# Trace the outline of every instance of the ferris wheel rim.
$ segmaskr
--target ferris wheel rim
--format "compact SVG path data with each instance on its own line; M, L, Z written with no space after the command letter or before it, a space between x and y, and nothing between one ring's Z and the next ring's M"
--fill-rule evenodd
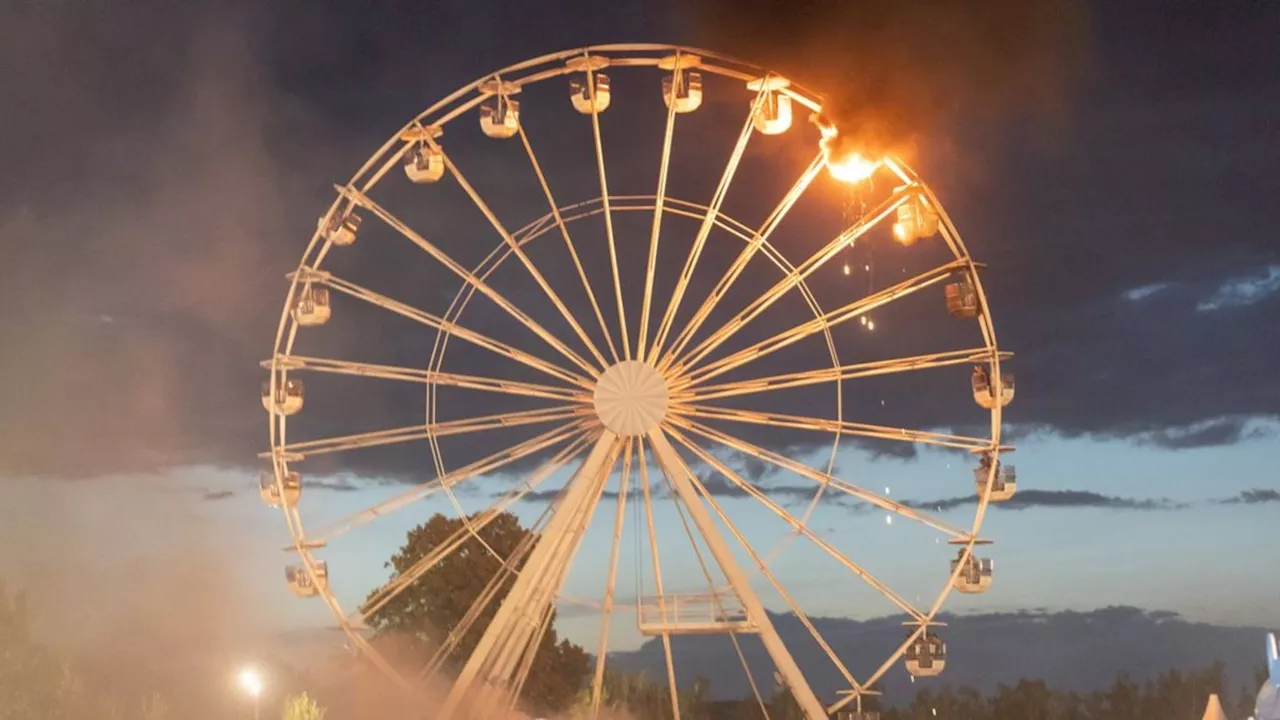
M981 310L977 317L987 348L991 354L991 364L994 382L1000 383L1000 354L991 322L985 290L978 276L977 268L941 204L926 185L898 159L890 163L890 168L905 181L916 183L938 211L940 232L957 259L966 265L966 275L972 279L977 292ZM476 89L485 79L533 67L540 63L554 61L597 52L623 52L629 50L655 52L668 50L694 52L722 60L734 59L706 51L671 45L599 45L553 53L507 67L495 73L491 73L462 88L422 113L406 126L407 130L447 104L450 99ZM943 588L939 597L916 632L908 639L864 685L869 686L882 675L884 671L901 657L909 645L931 624L952 590L960 570L956 570ZM316 561L312 554L296 508L286 509L285 515L298 552L308 573L314 576ZM300 276L295 275L292 279L276 340L277 358L284 339L285 355L290 355L299 325L289 322L289 298L294 297ZM979 493L977 510L964 552L971 553L978 536L989 501L989 493ZM307 266L307 259L315 251L312 267L318 268L329 248L328 244L320 242L320 232L316 231L299 264L300 271ZM378 158L385 155L403 134L403 131L390 139L351 180L345 189L355 191L357 182L375 163ZM320 593L349 636L358 636L357 629L343 621L345 616L333 595L331 588L325 588ZM1000 450L1001 408L998 402L991 410L992 431L991 448L992 458L997 460ZM277 447L276 438L278 427L281 447L285 445L286 419L269 412L273 453ZM703 67L710 72L738 79L749 77L745 73L728 68ZM567 70L545 73L527 82L537 82L567 74ZM345 194L340 194L325 216L330 217L345 202ZM363 192L376 184L381 177L379 172L359 192ZM368 653L378 654L376 650L357 639L357 644ZM275 462L277 477L288 459ZM995 463L988 479L988 489L994 478ZM740 67L759 70L758 66L740 63ZM388 167L399 159L399 154L393 154ZM607 193L596 199L606 201L610 197ZM838 402L838 412L843 412L843 402ZM447 122L462 114L457 111ZM273 367L272 383L278 370ZM838 444L840 435L836 434L834 442ZM475 286L468 286L474 294ZM818 492L826 491L823 485Z

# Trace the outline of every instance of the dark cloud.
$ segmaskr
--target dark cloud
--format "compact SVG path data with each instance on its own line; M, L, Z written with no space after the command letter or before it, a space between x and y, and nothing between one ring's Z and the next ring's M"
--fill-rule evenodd
M1089 491L1069 490L1056 491L1036 490L1019 490L1013 498L991 506L1003 510L1023 510L1038 507L1081 508L1100 508L1122 510L1137 510L1146 511L1186 509L1188 505L1167 499L1139 499L1108 496ZM923 510L942 512L977 503L977 495L961 497L954 497L931 501L903 501L903 504Z
M735 453L731 461L737 464L736 472L745 479L753 483L759 483L777 474L781 470L778 466L760 459L754 456L741 453Z
M289 272L333 190L404 118L481 72L546 51L630 35L716 45L672 3L623 2L586 10L570 24L554 13L487 0L458 7L274 9L254 4L165 3L147 0L121 10L92 3L10 4L0 11L0 65L24 69L4 79L7 131L0 139L0 238L12 276L0 288L0 340L6 371L0 381L0 474L83 476L193 464L251 468L266 442L257 363L269 354ZM1047 434L1128 439L1166 449L1236 443L1258 437L1260 419L1277 417L1280 294L1271 269L1280 265L1277 146L1270 133L1280 94L1267 69L1280 62L1261 4L1229 1L1168 13L1160 3L1101 4L1092 25L1106 70L1080 91L1067 133L1048 146L1016 129L955 120L922 142L917 165L944 201L980 261L1002 347L1017 351L1018 395L1006 420ZM914 428L970 426L984 418L966 397L965 370L956 368L846 384L845 419ZM308 378L307 409L288 426L298 437L313 438L423 422L423 388L402 382ZM333 257L333 268L366 285L442 313L459 283L368 217L359 244ZM330 326L303 336L309 352L425 368L433 338L425 329L343 299ZM480 138L473 118L462 118L447 139L496 213L513 229L545 212L519 145ZM710 82L706 106L681 120L672 194L703 201L710 197L747 101ZM525 122L541 153L562 204L595 195L594 159L560 86L525 97ZM454 183L408 190L400 180L383 198L465 263L477 263L498 239ZM841 327L833 341L845 363L897 356L962 339L932 293L927 303L880 311L876 333ZM657 165L647 139L665 118L652 79L616 69L618 111L604 115L614 165L622 169L633 145L639 169ZM812 289L827 308L921 266L936 244L903 249L874 239L847 252L850 265L875 269L847 278L834 269L814 276ZM307 477L354 475L374 481L423 480L436 474L424 442L307 460ZM795 177L790 151L769 151L732 186L725 210L752 223ZM796 213L812 220L779 231L789 259L800 260L843 224L839 206L858 201L823 180ZM824 447L824 434L726 423L715 425L792 456ZM545 382L501 358L452 342L443 366L449 370ZM827 349L819 341L758 360L723 381L823 366ZM557 357L480 299L463 319L544 359ZM531 435L542 427L442 440L447 468ZM494 280L556 334L571 336L535 285L512 269ZM828 386L761 398L769 411L833 418L834 398ZM529 407L468 391L441 392L440 412L449 419ZM805 316L804 304L792 297L724 347L730 353ZM625 268L642 264L648 218L618 219ZM780 275L763 263L751 267L723 304L737 309ZM842 439L881 457L910 458L915 445ZM559 255L537 256L557 287L572 287L576 276ZM614 192L652 193L652 171L621 174ZM755 483L773 478L768 465L743 457L731 465ZM784 146L810 153L816 132L799 122ZM699 267L682 310L708 293L713 276ZM608 275L602 242L584 248L584 262ZM721 237L704 254L707 268L731 260ZM67 141L92 117L92 143ZM672 219L670 249L692 232ZM599 218L582 221L583 237L601 237ZM673 278L656 295L670 298Z
M1163 429L1138 436L1138 442L1172 450L1191 449L1213 446L1234 444L1243 439L1248 419L1239 417L1217 419L1193 424L1187 427Z
M368 486L368 483L361 483L349 478L319 477L321 478L307 478L304 486L308 489L315 489L339 492L352 492L360 490Z
M1217 501L1221 504L1241 504L1250 505L1277 502L1280 502L1280 491L1272 489L1251 489L1242 492L1237 496Z

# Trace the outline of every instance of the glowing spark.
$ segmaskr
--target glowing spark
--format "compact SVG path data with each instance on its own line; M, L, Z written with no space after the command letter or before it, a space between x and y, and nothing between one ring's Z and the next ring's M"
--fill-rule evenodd
M893 520L892 515L886 515L885 521L886 520L886 525L891 525Z
M845 263L843 267L843 272L846 276L850 275L851 270L849 264Z
M874 320L868 320L867 324L868 330L873 330L875 329L875 325Z

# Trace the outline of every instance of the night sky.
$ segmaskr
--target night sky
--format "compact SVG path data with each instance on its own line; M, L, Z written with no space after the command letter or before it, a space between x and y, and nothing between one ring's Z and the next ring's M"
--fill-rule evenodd
M324 625L324 607L291 599L280 576L287 531L256 499L257 456L268 440L258 392L292 271L333 192L392 132L439 97L483 74L534 55L591 44L657 41L705 46L720 38L675 2L562 3L555 7L479 0L465 3L305 3L17 2L1 8L0 246L6 257L0 291L0 519L7 535L0 573L37 588L67 574L144 575L158 563L208 562L261 629ZM1275 624L1278 550L1280 427L1280 130L1280 7L1265 1L1091 3L1077 78L1052 92L1063 105L1051 118L965 106L963 97L912 128L910 162L937 193L979 261L1002 349L1013 350L1019 391L1005 418L1021 483L1017 500L992 511L986 531L1000 573L991 594L954 600L956 611L1137 605L1227 624ZM838 469L962 525L972 518L970 458L901 444L844 444ZM859 552L906 596L936 594L950 549L929 547L931 535L857 506L824 503L813 525ZM402 447L331 460L312 471L303 517L323 524L431 475L423 449ZM524 98L526 122L562 204L597 195L589 126L556 88ZM465 117L446 135L474 183L513 229L547 211L516 140L496 146ZM665 111L656 90L617 71L615 109L602 116L619 177L614 193L652 193ZM673 193L707 202L751 96L709 84L707 105L690 118ZM404 245L380 252L383 227L334 262L362 283L445 309L458 284ZM421 387L377 384L308 399L310 437L421 422ZM500 242L455 187L442 189L433 206L398 176L386 200L468 265ZM817 133L801 116L785 142L751 152L725 209L753 226L811 157ZM432 337L422 328L355 309L313 347L351 358L422 367ZM964 368L938 382L884 387L891 400L868 422L969 431L984 419L967 400ZM443 502L388 519L328 554L340 597L350 605L386 576L382 564L410 526ZM866 617L893 609L860 604L857 586L797 544L780 576L812 614ZM881 245L855 249L813 282L832 301L926 268L923 250ZM946 316L915 304L870 334L848 327L846 342L876 358L927 346ZM813 248L838 229L849 195L823 175L785 239ZM569 578L567 594L598 595L609 529L600 524ZM781 536L758 507L725 491L721 501L770 545ZM822 454L812 440L755 433L748 437L806 459ZM485 506L512 478L497 475L462 496L470 510ZM573 639L592 641L598 620L566 612L560 624ZM696 590L702 580L692 561L666 567L676 588ZM512 278L513 297L550 317L535 285ZM754 479L784 494L797 480L744 466ZM461 352L452 366L503 371L491 359ZM630 256L643 258L647 225L632 221ZM451 418L497 411L480 400L448 409ZM480 307L475 321L499 333L500 314ZM784 59L790 39L756 40ZM483 448L460 440L453 455L460 462ZM769 372L794 371L790 356L764 365ZM555 121L535 108L557 102ZM601 242L586 257L603 261Z

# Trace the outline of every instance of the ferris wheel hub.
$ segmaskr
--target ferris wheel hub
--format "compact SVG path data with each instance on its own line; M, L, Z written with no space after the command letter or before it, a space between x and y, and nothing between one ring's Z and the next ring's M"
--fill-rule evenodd
M594 408L601 421L609 430L622 437L632 437L644 435L659 425L666 415L669 404L669 392L666 381L656 368L640 360L629 360L617 363L606 369L597 382L594 393Z

